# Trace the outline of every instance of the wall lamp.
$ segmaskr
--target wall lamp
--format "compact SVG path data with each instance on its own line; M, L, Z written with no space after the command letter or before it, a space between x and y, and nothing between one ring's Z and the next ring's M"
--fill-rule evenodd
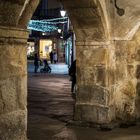
M117 0L114 0L115 4L115 8L117 9L117 13L119 16L123 16L125 14L125 10L121 8L119 8L117 4Z

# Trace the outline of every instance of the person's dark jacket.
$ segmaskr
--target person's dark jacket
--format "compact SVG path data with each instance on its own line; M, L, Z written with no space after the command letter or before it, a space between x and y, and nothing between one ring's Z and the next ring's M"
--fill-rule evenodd
M39 66L38 60L39 61L37 54L35 54L34 63L35 66Z
M76 60L74 61L73 62L70 67L69 70L69 75L73 77L77 76L76 75Z

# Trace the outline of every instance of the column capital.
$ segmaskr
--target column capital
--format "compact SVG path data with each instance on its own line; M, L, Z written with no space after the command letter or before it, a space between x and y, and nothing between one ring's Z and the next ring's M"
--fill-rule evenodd
M29 32L28 30L12 27L8 27L0 26L0 33L1 31L0 38L0 44L9 44L9 43L11 44L16 43L25 44L27 41L29 33Z

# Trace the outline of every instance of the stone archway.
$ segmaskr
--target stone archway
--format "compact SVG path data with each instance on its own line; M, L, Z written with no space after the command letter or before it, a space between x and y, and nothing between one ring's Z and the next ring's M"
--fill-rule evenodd
M28 36L28 33L26 29L26 26L40 0L16 0L12 1L12 0L5 1L3 0L0 5L0 17L1 15L0 24L0 32L1 30L0 39L0 63L1 67L0 72L0 102L1 106L0 113L1 111L0 120L0 139L26 139L27 111L26 107L27 85L26 56L26 49L25 47ZM107 120L106 116L103 120L95 116L106 114L106 106L103 110L100 106L106 102L106 97L100 102L99 98L103 98L104 94L108 94L106 90L104 89L106 76L105 75L107 51L104 47L106 38L104 32L103 26L101 20L98 10L98 4L94 1L90 0L88 1L82 0L80 5L76 0L71 6L71 2L67 1L61 1L70 14L70 17L76 33L77 40L76 44L77 48L77 58L78 62L77 66L78 78L78 91L76 109L75 116L75 120L93 121L102 122ZM103 81L100 76L103 71ZM100 113L96 113L98 107ZM96 57L99 55L103 56L100 58ZM96 93L92 97L92 92ZM96 72L98 76L94 77ZM98 94L99 91L101 95L99 97ZM99 86L95 85L97 82ZM94 57L91 56L94 54ZM97 99L97 101L94 100Z
M0 73L0 128L0 139L3 140L9 139L14 140L22 140L27 139L26 135L27 125L27 107L26 109L27 101L27 71L26 52L26 48L25 48L28 37L28 32L26 28L26 26L34 11L39 2L39 0L7 0L2 0L0 4L0 33L1 31L0 38L0 68L1 66Z
M97 123L106 123L110 121L109 114L108 100L109 96L109 91L107 88L107 73L108 53L108 49L107 36L104 29L106 24L101 21L105 20L104 18L103 20L103 15L100 15L103 11L99 2L100 1L96 1L92 0L86 1L82 0L80 3L77 1L73 4L69 1L62 1L65 7L68 11L70 18L74 27L74 30L76 34L76 49L77 55L76 53L77 59L77 83L78 87L77 96L77 100L75 108L75 120L79 121L83 121Z
M121 38L130 28L130 26L124 28L124 32L120 32L124 26L121 22L122 18L125 22L129 15L121 18L115 13L112 1L90 0L80 0L82 1L75 0L73 3L68 0L61 0L61 1L68 12L73 25L76 36L77 66L77 83L78 85L77 100L75 108L75 120L97 123L101 124L108 123L118 118L124 120L126 115L128 115L130 120L136 117L135 108L135 99L139 99L135 97L136 89L135 74L133 73L131 77L128 73L136 70L136 68L133 70L133 65L128 65L124 62L130 57L127 56L124 61L123 57L126 51L129 52L125 46L128 45L131 49L132 44L125 38ZM0 126L0 139L3 140L8 139L15 140L26 139L27 115L26 103L27 89L26 53L25 45L28 37L28 33L26 29L26 26L40 0L2 0L0 4L0 53ZM114 24L114 18L120 26L117 30ZM130 0L130 4L135 5L138 1L136 0L132 2ZM129 3L124 0L122 4L128 3L129 8ZM139 73L139 66L137 66L137 72ZM138 81L137 88L137 92L139 92ZM136 12L133 10L132 15ZM132 64L137 63L132 61ZM138 74L136 79L139 79ZM137 109L139 106L138 102ZM137 114L138 118L139 114Z

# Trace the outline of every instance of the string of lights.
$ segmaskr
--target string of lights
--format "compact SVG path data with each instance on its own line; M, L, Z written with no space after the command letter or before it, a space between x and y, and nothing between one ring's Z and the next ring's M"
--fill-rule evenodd
M44 20L31 20L29 21L27 29L32 30L46 32L52 32L58 30L58 28L57 24L61 24L59 23L63 24L67 23L67 17L62 17L64 18L59 18Z
M44 24L45 22L45 24L56 25L62 23L63 24L68 22L66 21L60 21L54 22L50 22L46 20L47 21L43 20L30 20L29 24L33 24L37 23L40 24L40 23Z
M44 20L47 21L51 21L64 20L69 18L67 17L64 17L60 18L56 18ZM42 21L44 21L43 19Z
M46 32L52 32L58 30L58 27L56 26L51 25L43 26L45 25L42 26L38 24L39 25L35 24L37 25L30 25L29 24L28 29L37 31Z

